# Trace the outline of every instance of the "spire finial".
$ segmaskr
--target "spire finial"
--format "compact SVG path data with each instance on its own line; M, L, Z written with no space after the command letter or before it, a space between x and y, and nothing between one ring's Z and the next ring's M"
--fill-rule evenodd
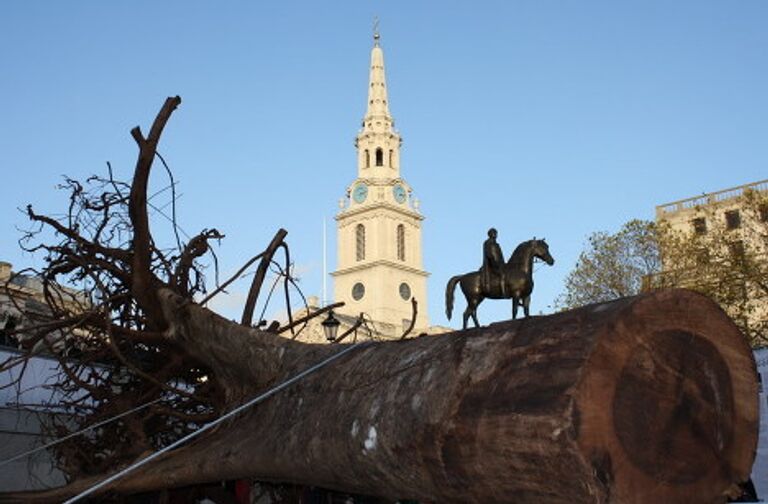
M374 42L375 46L379 46L379 41L380 37L379 30L379 20L378 16L374 16L373 30L373 34Z

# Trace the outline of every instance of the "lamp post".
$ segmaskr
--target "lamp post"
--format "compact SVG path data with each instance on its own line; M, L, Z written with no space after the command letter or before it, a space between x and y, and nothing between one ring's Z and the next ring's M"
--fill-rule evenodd
M336 339L340 322L335 318L333 314L333 310L328 311L328 317L321 323L326 339L330 342L334 342Z

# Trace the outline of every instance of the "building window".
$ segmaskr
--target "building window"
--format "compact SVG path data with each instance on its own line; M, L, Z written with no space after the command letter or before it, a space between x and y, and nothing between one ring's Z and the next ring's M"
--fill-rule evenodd
M695 234L700 235L706 234L707 228L706 218L701 217L693 219L692 223L693 229Z
M739 228L741 223L740 214L738 210L725 211L726 229L731 230Z
M697 266L706 266L710 261L710 256L708 248L700 248L695 251L695 258Z
M746 284L743 278L735 278L728 282L723 286L725 291L726 299L730 299L743 301L747 301L747 291ZM742 316L740 317L736 317L735 322L743 327L746 323L746 318Z
M393 163L394 157L394 152L391 148L389 151L389 167L394 167L394 161Z
M760 205L758 210L759 216L761 222L768 222L768 204L765 203Z
M358 224L356 227L356 260L360 261L365 259L365 228L363 224Z
M396 233L397 249L397 259L401 261L405 261L405 232L403 224L398 224Z
M367 148L365 151L365 167L368 168L370 167L370 152Z
M737 241L733 241L728 244L729 252L731 257L734 262L741 262L744 257L744 246L743 241L739 240Z
M365 293L365 287L363 283L358 282L356 283L355 283L352 289L352 296L354 300L358 301L362 299L364 297Z
M403 300L408 301L411 297L411 291L410 286L406 283L404 282L400 284L399 289L399 293L400 295Z
M379 166L383 166L383 152L381 148L377 148L375 154L376 158L375 162L377 167Z
M16 335L9 334L16 329L18 321L15 317L9 314L5 314L5 321L0 320L0 341L0 346L18 347L19 341Z

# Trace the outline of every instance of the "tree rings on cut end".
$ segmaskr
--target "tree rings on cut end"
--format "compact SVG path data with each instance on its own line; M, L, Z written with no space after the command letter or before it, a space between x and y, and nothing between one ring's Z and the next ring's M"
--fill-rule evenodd
M708 467L716 466L733 440L733 395L730 376L727 366L715 347L705 339L686 331L670 330L653 334L646 344L639 344L632 349L620 374L612 404L614 429L626 455L636 467L655 479L668 483L683 484L693 483L705 475Z
M753 462L757 439L758 412L756 371L751 349L738 329L716 304L704 296L685 290L669 290L641 296L615 310L612 320L598 329L593 348L574 393L574 421L579 449L586 462L592 466L598 484L603 486L612 502L712 502L732 484L747 479ZM596 305L593 310L612 311L604 305Z

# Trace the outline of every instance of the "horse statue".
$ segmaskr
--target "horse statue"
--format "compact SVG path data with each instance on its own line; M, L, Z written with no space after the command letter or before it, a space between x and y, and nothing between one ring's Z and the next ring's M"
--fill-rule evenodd
M467 302L467 307L463 314L463 329L467 328L468 318L472 317L475 327L479 327L476 311L478 306L485 298L496 299L512 299L512 319L516 318L519 305L523 306L525 317L529 317L529 310L530 296L533 289L533 264L535 258L541 259L550 266L554 264L554 260L544 239L538 240L534 238L518 245L507 262L501 268L502 276L494 275L488 289L483 289L480 272L473 272L455 276L449 280L446 289L446 315L450 321L453 312L454 294L455 287L458 282Z

